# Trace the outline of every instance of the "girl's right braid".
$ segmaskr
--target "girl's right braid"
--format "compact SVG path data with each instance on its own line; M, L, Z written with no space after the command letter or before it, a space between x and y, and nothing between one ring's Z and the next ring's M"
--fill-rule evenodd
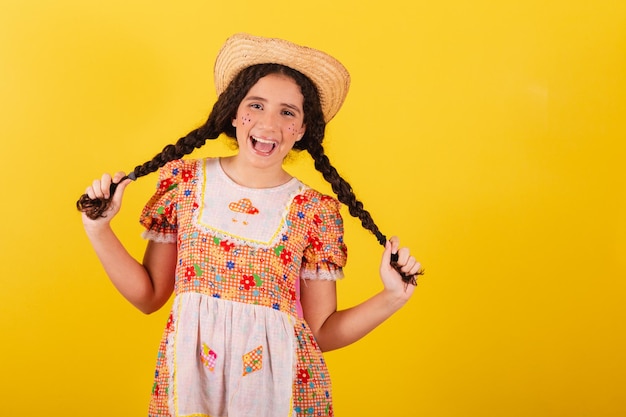
M243 97L254 83L264 74L260 73L255 76L254 71L265 71L262 65L242 70L229 86L218 98L213 107L205 124L199 128L192 131L184 137L180 138L175 144L165 146L162 151L149 161L135 167L131 173L123 179L129 178L133 180L156 171L170 161L178 159L190 153L196 148L203 146L208 139L215 139L224 132L227 136L235 137L235 132L232 126L232 119L236 113L237 108ZM103 215L110 205L111 196L107 199L91 199L84 193L76 203L79 211L85 212L88 217L95 220ZM112 184L111 191L112 196L117 184Z
M190 153L195 149L204 145L207 139L216 139L222 131L216 126L219 126L212 114L207 122L201 127L192 131L185 136L181 138L174 144L170 144L165 146L162 151L149 161L135 167L133 171L121 180L129 178L135 180L156 171L167 163L173 160L179 159ZM109 199L91 199L87 194L83 194L76 203L77 209L84 212L90 218L94 220L103 216L109 206L117 184L112 184Z
M323 146L318 142L309 144L307 150L313 158L315 167L331 185L339 200L348 207L349 212L352 216L360 219L363 227L373 233L381 245L385 246L388 238L382 233L374 222L369 212L363 208L363 204L356 197L349 183L341 177L337 171L331 164L324 152ZM425 274L423 270L419 270L416 275L408 275L404 273L398 263L398 253L392 253L390 265L401 275L402 279L406 285L417 285L417 276Z
M207 130L205 126L192 131L184 137L180 138L175 144L166 145L160 153L156 155L153 159L135 167L133 171L135 179L149 174L156 171L171 161L179 159L186 155L191 153L194 149L199 148L204 145L207 139L214 139L219 135L219 131L216 135L202 135L201 132Z
M331 164L329 159L325 153L322 145L318 142L310 145L307 149L313 158L315 167L330 184L337 196L339 201L346 205L351 215L356 218L360 219L362 226L373 233L380 244L384 246L387 240L386 236L381 233L368 211L364 209L363 203L357 199L350 184L340 176L338 172Z

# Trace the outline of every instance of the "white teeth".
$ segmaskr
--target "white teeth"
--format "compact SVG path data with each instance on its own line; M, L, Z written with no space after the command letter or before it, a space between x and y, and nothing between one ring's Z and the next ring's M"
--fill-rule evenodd
M277 144L275 141L269 140L264 139L253 136L251 136L252 144L255 150L259 152L268 154L276 148Z
M258 142L269 144L274 144L274 141L266 140L253 136L252 135L252 139Z

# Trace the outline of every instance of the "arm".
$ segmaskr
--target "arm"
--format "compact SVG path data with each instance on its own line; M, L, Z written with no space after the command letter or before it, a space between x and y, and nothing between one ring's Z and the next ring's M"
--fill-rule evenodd
M410 298L414 291L415 287L411 285L405 285L400 276L390 265L390 254L397 252L399 256L398 263L404 273L411 274L417 273L421 266L409 252L407 248L398 249L398 239L394 237L386 244L381 263L380 272L384 287L381 291L360 304L345 310L337 311L336 285L334 281L316 280L308 280L301 287L301 302L305 319L309 325L321 350L326 351L337 349L348 345L360 339L382 323L405 304Z
M126 250L113 231L110 224L111 220L120 210L124 189L131 180L127 180L120 183L114 195L111 205L103 217L91 221L83 212L83 224L88 237L97 255L112 283L125 298L141 311L148 314L157 310L169 299L174 287L174 279L177 251L175 243L163 243L149 242L144 255L143 264L136 261ZM96 180L86 191L90 198L108 198L111 181L118 181L123 177L123 173L117 173L113 179L106 173L101 180Z

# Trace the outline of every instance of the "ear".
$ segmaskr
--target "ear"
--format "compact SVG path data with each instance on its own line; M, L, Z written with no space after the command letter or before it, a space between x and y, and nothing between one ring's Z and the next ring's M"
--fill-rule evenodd
M236 124L237 118L235 118L237 117L233 118L231 124L232 122L232 127L237 127L237 122Z

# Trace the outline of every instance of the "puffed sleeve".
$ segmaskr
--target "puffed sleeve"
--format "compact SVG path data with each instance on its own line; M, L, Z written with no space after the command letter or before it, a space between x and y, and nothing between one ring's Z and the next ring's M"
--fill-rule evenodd
M182 181L181 177L184 162L181 160L176 160L168 163L159 170L159 175L156 192L146 204L140 216L140 222L146 229L142 236L150 240L167 243L176 242L177 232L178 228L177 221L178 200L179 182Z
M319 194L311 199L311 209L307 211L307 218L309 225L307 236L308 244L303 254L302 268L300 274L301 279L315 279L336 280L343 277L343 269L347 260L347 248L344 242L343 220L340 211L340 203L334 198Z

